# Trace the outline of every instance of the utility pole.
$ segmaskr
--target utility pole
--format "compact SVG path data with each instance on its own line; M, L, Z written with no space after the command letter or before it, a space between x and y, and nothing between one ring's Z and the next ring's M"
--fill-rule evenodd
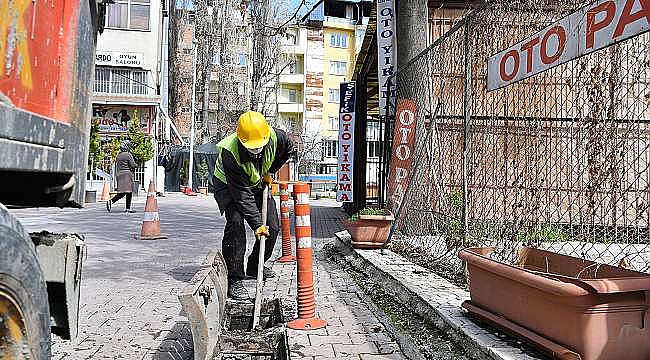
M196 90L196 77L197 55L198 42L195 37L195 29L196 25L194 25L193 34L193 71L192 94L192 103L190 141L190 152L189 159L188 178L188 182L187 186L191 189L193 188L193 184L192 180L193 176L194 150L195 124L195 112Z

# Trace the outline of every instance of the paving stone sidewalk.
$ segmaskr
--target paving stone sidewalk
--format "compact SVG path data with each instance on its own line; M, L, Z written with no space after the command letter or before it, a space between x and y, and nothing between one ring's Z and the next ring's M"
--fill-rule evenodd
M406 359L382 323L372 312L359 294L359 290L350 276L345 270L319 256L323 246L336 232L344 229L341 220L347 216L336 202L329 200L312 201L311 213L312 233L314 252L314 285L316 297L317 315L328 322L327 328L307 331L287 330L288 341L292 359ZM273 281L269 280L265 285L265 296L291 300L296 298L296 264L281 264L276 262L273 266L278 275Z

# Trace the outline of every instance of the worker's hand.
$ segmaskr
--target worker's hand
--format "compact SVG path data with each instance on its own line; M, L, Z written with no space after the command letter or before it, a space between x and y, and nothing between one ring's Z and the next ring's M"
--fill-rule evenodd
M262 179L264 183L265 183L269 186L271 186L273 183L273 179L269 174L265 174Z
M255 232L256 238L259 239L260 239L262 235L268 237L270 236L270 233L268 227L264 225L261 225Z

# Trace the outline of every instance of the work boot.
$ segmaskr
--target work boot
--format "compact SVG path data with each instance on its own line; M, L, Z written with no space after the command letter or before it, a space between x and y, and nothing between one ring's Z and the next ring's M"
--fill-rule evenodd
M276 273L270 268L265 266L263 268L263 280L266 281L267 279L276 277ZM247 278L252 279L256 279L257 277L257 272L256 274L257 269L254 269L255 273L251 274L249 273L247 274Z
M125 209L124 212L127 213L136 213L136 211L131 209Z
M239 280L231 283L228 286L227 297L236 300L249 300L250 296L243 284L243 281Z

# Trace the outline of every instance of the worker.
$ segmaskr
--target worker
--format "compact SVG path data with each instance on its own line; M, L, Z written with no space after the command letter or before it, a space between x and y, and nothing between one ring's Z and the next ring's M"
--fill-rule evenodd
M259 252L259 240L262 235L266 236L264 260L268 260L272 254L279 230L279 220L275 203L272 197L268 200L267 227L263 225L261 214L263 186L270 186L273 181L271 175L279 170L295 152L294 144L284 131L270 127L263 115L259 112L247 111L240 116L235 133L223 139L217 144L218 154L214 172L215 182L215 190L214 195L222 215L225 214L226 220L222 244L222 252L228 269L228 297L238 300L251 299L243 283L244 278L257 278ZM244 271L244 258L246 250L246 238L244 221L246 221L255 234L257 240L247 261L246 271ZM265 265L263 272L263 279L274 277L275 273Z

